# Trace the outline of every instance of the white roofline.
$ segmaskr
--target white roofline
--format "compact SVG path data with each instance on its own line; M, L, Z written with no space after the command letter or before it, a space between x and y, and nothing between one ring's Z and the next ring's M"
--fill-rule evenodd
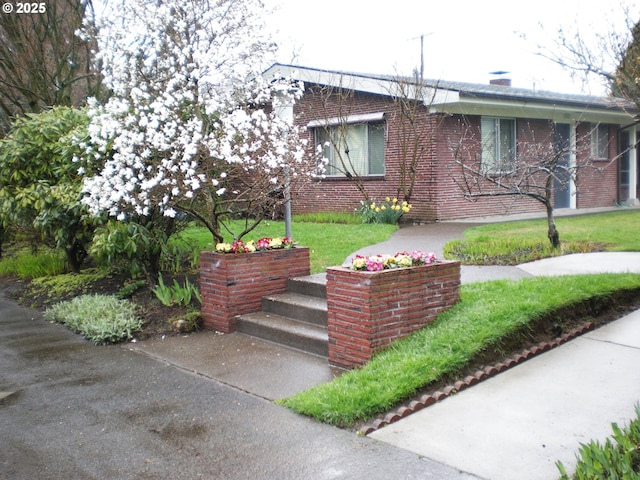
M505 94L503 99L495 96L470 93L451 88L452 82L443 82L441 86L429 86L419 91L415 87L408 97L420 101L434 113L477 115L501 115L525 118L548 119L562 121L587 121L617 124L629 124L637 112L627 112L620 106L609 107L602 105L581 104L580 101L594 100L593 98L578 96L567 96L567 101L563 102L561 98L547 98L544 93L536 92L530 97L521 89L513 89L518 93L513 95ZM379 95L392 96L397 95L398 83L391 77L378 77L370 75L342 72L338 72L287 65L275 64L264 72L263 76L275 78L293 78L304 82L353 90ZM420 92L422 96L418 98Z

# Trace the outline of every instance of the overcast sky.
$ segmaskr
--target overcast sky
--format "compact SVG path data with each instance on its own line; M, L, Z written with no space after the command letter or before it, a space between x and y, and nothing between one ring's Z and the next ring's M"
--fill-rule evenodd
M613 25L622 25L622 5L629 7L636 17L640 19L636 3L630 0L537 0L533 2L510 0L464 0L450 1L416 0L324 0L303 3L299 0L265 0L268 5L280 7L273 17L274 28L280 30L276 38L281 46L278 61L312 67L370 73L407 74L420 67L420 37L424 36L424 78L481 83L488 83L494 71L507 71L514 87L533 88L558 92L599 94L605 92L600 86L592 85L585 91L557 66L535 54L538 44L552 45L559 28L575 31L577 27L583 36L606 31Z

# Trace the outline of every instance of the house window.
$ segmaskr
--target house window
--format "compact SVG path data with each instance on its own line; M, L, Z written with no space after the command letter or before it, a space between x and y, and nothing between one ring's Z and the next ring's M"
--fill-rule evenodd
M323 154L328 160L325 174L329 176L352 175L364 176L371 175L383 175L385 171L384 150L384 122L331 125L315 128L315 137L316 145L322 145Z
M496 173L506 172L510 170L512 165L515 160L516 146L515 120L502 118L488 117L481 117L481 124L482 150L482 164L485 171Z
M598 124L593 124L591 130L591 157L598 159L607 159L609 155L608 154L609 143L608 128L606 125Z

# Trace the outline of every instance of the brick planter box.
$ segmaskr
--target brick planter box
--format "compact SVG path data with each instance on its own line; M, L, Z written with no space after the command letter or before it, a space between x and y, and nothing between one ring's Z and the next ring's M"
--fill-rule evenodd
M200 290L202 298L202 313L204 328L232 334L236 329L236 315L261 311L262 297L285 292L287 279L310 274L309 250L305 247L295 247L297 248L266 250L253 253L227 254L212 252L202 252L200 258Z
M355 271L345 267L331 267L327 269L327 290L329 353L329 362L340 367L353 368L366 363L374 353L384 348L394 341L405 336L435 320L438 314L454 305L459 299L460 275L460 262L439 261L428 265L386 270L375 272Z

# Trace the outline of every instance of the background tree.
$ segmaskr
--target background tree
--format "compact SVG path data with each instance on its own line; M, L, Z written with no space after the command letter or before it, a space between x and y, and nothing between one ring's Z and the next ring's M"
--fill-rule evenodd
M36 113L54 105L71 106L82 106L89 95L97 95L100 87L100 79L93 66L91 42L76 35L76 31L81 28L85 19L90 25L93 13L92 0L54 0L38 4L43 6L44 10L29 14L7 13L0 14L0 137L7 132L14 117L28 113Z
M94 213L105 211L121 220L130 216L147 216L156 211L173 218L182 210L207 226L216 242L222 241L227 219L234 215L248 219L242 231L233 233L238 239L260 222L271 207L283 201L282 192L288 182L295 184L308 176L310 164L304 160L305 147L296 128L261 106L271 102L271 87L260 74L274 48L264 28L265 10L261 0L192 0L177 2L135 0L109 4L98 24L98 59L103 65L104 82L112 94L105 105L92 101L90 111L91 152L97 151L104 165L99 173L85 180L86 202Z
M636 22L631 29L631 38L627 45L626 49L622 54L613 78L611 81L611 90L614 95L622 97L632 101L640 108L640 22Z
M451 170L450 175L468 200L476 201L482 198L530 198L540 203L545 207L548 228L547 237L554 248L560 247L560 236L555 224L554 211L554 192L578 188L579 172L589 170L595 172L603 167L595 168L591 156L590 143L591 131L576 139L575 146L568 140L560 140L551 123L548 137L536 139L532 128L528 126L529 138L525 141L517 141L513 150L502 152L500 160L489 164L483 154L488 147L482 140L479 126L473 126L466 120L460 123L460 136L450 142L456 168Z
M389 90L396 108L394 114L396 118L394 124L398 126L396 134L399 148L400 170L400 176L397 189L397 197L407 202L411 202L417 175L421 162L425 162L432 147L433 136L438 127L435 123L439 117L429 115L429 109L433 102L438 91L438 83L427 85L422 77L421 72L415 71L413 78L396 75ZM424 127L429 124L429 128Z
M640 109L640 29L636 15L632 13L630 8L621 5L617 8L613 8L612 13L619 21L609 20L609 30L596 31L592 29L579 28L577 26L558 29L552 46L538 45L538 53L562 67L575 78L580 79L586 87L590 82L596 81L605 86L609 93L634 102Z

